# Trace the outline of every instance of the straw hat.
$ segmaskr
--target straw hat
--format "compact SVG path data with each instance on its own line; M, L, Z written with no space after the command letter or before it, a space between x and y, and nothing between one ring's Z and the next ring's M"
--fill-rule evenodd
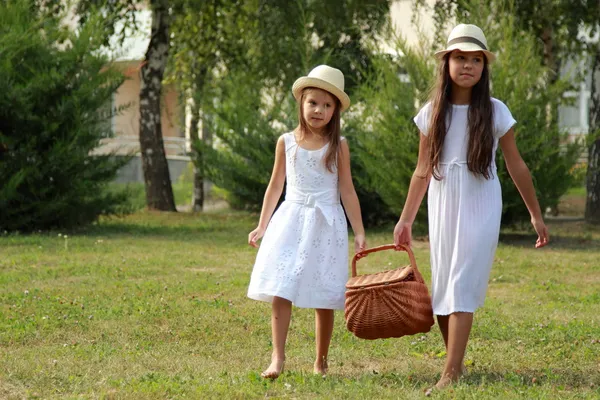
M307 76L299 78L294 82L292 89L293 94L297 101L301 100L302 90L308 87L315 87L327 91L339 99L341 104L340 112L346 110L350 104L350 98L344 91L344 75L340 70L326 65L319 65L312 70Z
M482 51L485 55L489 63L492 63L496 58L495 54L489 51L487 45L487 41L483 32L478 26L470 24L458 24L451 32L448 38L446 49L436 52L434 57L441 59L445 54L455 50L460 50L466 52Z

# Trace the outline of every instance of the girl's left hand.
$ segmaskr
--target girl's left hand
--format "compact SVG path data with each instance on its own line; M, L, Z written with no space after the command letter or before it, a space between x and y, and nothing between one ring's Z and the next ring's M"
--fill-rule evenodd
M355 236L354 241L355 249L355 253L358 253L366 249L366 239L364 234L360 234Z
M537 248L543 247L548 244L549 240L548 229L542 219L538 220L532 219L531 222L535 230L538 235L535 246Z

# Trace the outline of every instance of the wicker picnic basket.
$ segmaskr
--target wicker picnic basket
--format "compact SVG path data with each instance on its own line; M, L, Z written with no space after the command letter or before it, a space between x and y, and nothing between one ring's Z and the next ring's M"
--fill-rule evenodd
M431 300L427 287L418 269L412 250L407 246L396 246L392 244L368 249L356 254L352 261L352 276L346 284L345 312L346 326L355 336L365 339L374 339L396 337L428 332L434 324ZM407 251L410 261L410 265L392 270L371 274L357 275L356 261L368 254L391 249Z

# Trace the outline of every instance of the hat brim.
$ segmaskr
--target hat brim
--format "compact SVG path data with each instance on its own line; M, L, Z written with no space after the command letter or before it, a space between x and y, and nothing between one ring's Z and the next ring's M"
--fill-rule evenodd
M438 59L443 58L446 54L451 52L455 50L459 50L465 52L475 52L480 51L484 53L487 59L488 63L493 63L496 58L495 54L489 51L483 49L476 44L472 43L465 42L467 43L457 43L450 46L444 50L438 51L433 55Z
M303 89L309 87L313 87L321 89L326 91L330 93L339 99L341 104L341 108L340 111L345 111L349 107L351 102L349 96L343 91L339 89L332 84L328 82L318 78L308 77L301 77L296 80L293 85L292 90L294 96L297 101L300 101Z

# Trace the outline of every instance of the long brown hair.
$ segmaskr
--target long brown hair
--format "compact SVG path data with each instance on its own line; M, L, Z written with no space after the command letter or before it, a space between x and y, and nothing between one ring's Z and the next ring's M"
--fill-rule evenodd
M334 167L337 167L337 155L339 150L341 138L340 119L340 113L341 103L338 98L327 91L335 101L335 108L331 119L327 125L325 130L329 145L329 146L324 157L324 164L328 171L332 173L334 172ZM308 87L303 89L301 97L299 101L298 114L299 125L301 136L301 141L306 132L312 132L309 127L303 116L303 108L305 96L311 91L319 88Z
M493 107L490 94L489 73L487 59L484 54L484 66L480 80L472 87L471 98L468 113L468 128L469 132L467 158L467 166L472 173L481 175L486 179L492 178L491 166L493 155L494 138L493 133ZM428 173L432 174L434 178L438 180L442 178L436 168L439 164L447 129L450 125L452 116L452 106L450 102L451 97L452 85L449 69L449 59L450 53L447 53L439 64L437 82L432 94L431 105L431 116L428 135L429 139L429 158Z

